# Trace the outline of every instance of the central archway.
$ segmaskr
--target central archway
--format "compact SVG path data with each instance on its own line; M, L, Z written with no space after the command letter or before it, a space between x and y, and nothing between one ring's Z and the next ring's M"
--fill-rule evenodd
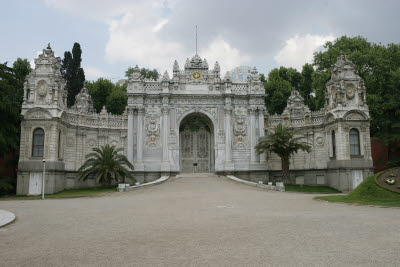
M215 171L214 138L214 127L212 122L208 116L202 113L191 113L182 120L179 127L179 150L180 172L185 173L209 173Z

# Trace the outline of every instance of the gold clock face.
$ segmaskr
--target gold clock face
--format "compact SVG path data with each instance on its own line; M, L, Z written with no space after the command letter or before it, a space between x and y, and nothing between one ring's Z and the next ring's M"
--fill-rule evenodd
M193 72L191 75L192 79L196 80L200 80L202 78L202 74L199 72Z

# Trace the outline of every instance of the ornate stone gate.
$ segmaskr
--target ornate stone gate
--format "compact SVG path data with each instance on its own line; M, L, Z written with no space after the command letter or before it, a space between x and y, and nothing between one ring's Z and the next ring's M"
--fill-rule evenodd
M187 59L184 70L180 70L178 63L174 62L172 79L166 71L160 81L152 81L143 79L140 74L139 67L135 68L130 78L127 91L128 103L128 159L135 163L135 170L139 172L232 172L236 170L247 171L251 169L266 170L267 167L263 158L258 157L254 148L258 138L264 135L264 117L265 113L264 100L265 95L264 88L257 71L254 67L246 82L233 82L229 72L221 79L220 74L220 68L217 61L213 70L209 70L208 61L202 59L196 54L191 60ZM197 117L206 122L203 127L196 130L185 128L187 122Z
M179 132L180 144L180 150L179 152L181 173L205 173L214 171L214 150L213 129L212 122L204 114L198 113L194 113L187 116L181 123Z
M242 178L255 181L274 181L280 178L281 166L279 157L273 153L258 156L254 148L266 129L280 124L297 129L302 139L313 147L311 153L299 152L292 156L291 172L299 183L329 185L344 191L352 190L357 182L371 173L372 167L369 127L370 116L366 100L366 89L353 64L342 53L332 67L331 78L325 89L325 107L318 111L312 111L305 105L302 96L294 89L288 100L287 107L281 115L266 114L265 109L265 90L255 67L250 73L246 81L232 81L229 71L222 79L218 62L210 70L207 61L196 54L191 60L187 60L182 70L175 60L171 78L166 71L159 81L143 79L137 66L129 79L127 91L128 105L123 115L110 115L105 108L99 113L95 112L90 94L84 87L76 97L75 105L69 108L66 104L67 94L61 72L61 61L48 46L35 60L35 68L25 80L22 109L21 136L18 171L17 194L29 194L29 185L36 183L35 173L42 173L42 159L46 159L46 175L45 192L51 193L70 188L96 186L94 180L82 181L78 179L77 171L93 148L109 144L121 148L134 165L135 178L140 182L158 179L161 175L182 172L204 172L231 173ZM200 118L204 123L197 128L187 123Z

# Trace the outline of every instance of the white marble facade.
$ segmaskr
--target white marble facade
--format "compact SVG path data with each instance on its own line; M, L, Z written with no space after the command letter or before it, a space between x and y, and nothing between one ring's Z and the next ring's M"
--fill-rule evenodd
M134 175L138 181L150 181L158 178L163 174L175 174L181 172L201 172L232 173L244 179L272 181L280 178L280 159L274 154L258 155L254 147L267 128L281 123L287 126L298 128L300 133L313 148L311 154L300 152L293 157L291 168L296 180L311 184L324 184L348 191L356 185L353 176L368 175L372 170L369 128L369 117L364 84L355 71L353 64L342 54L333 68L331 80L327 83L325 108L317 112L311 112L304 104L302 97L294 90L282 115L270 115L266 112L264 100L266 96L259 74L254 67L245 82L232 82L229 72L221 78L220 67L217 61L211 70L206 60L196 54L191 60L187 60L182 70L175 60L171 77L167 72L157 81L143 79L137 66L129 79L127 93L128 105L124 114L120 116L109 115L104 108L100 114L94 112L91 98L85 87L76 97L75 105L67 109L65 83L60 74L60 60L49 46L35 61L36 67L28 77L25 86L22 113L20 158L17 190L17 194L30 194L33 178L38 176L42 169L42 156L33 156L33 137L37 128L44 129L43 155L46 159L46 193L55 192L68 188L95 186L94 181L78 181L77 171L84 161L84 157L91 149L108 143L124 148L124 152L135 167ZM190 125L197 121L201 122L198 130L193 130ZM355 140L355 132L358 133L358 155Z

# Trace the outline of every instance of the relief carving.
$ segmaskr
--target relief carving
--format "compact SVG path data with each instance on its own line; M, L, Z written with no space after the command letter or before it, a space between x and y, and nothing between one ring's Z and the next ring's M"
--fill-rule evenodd
M233 122L234 122L233 127L234 139L233 137L234 145L237 148L246 148L247 144L247 123L246 116L247 114L246 109L242 108L235 108L233 114L234 115Z
M146 117L146 123L145 130L146 128L147 138L145 144L150 147L155 147L159 145L160 125L159 120L159 116L155 115L151 115Z

